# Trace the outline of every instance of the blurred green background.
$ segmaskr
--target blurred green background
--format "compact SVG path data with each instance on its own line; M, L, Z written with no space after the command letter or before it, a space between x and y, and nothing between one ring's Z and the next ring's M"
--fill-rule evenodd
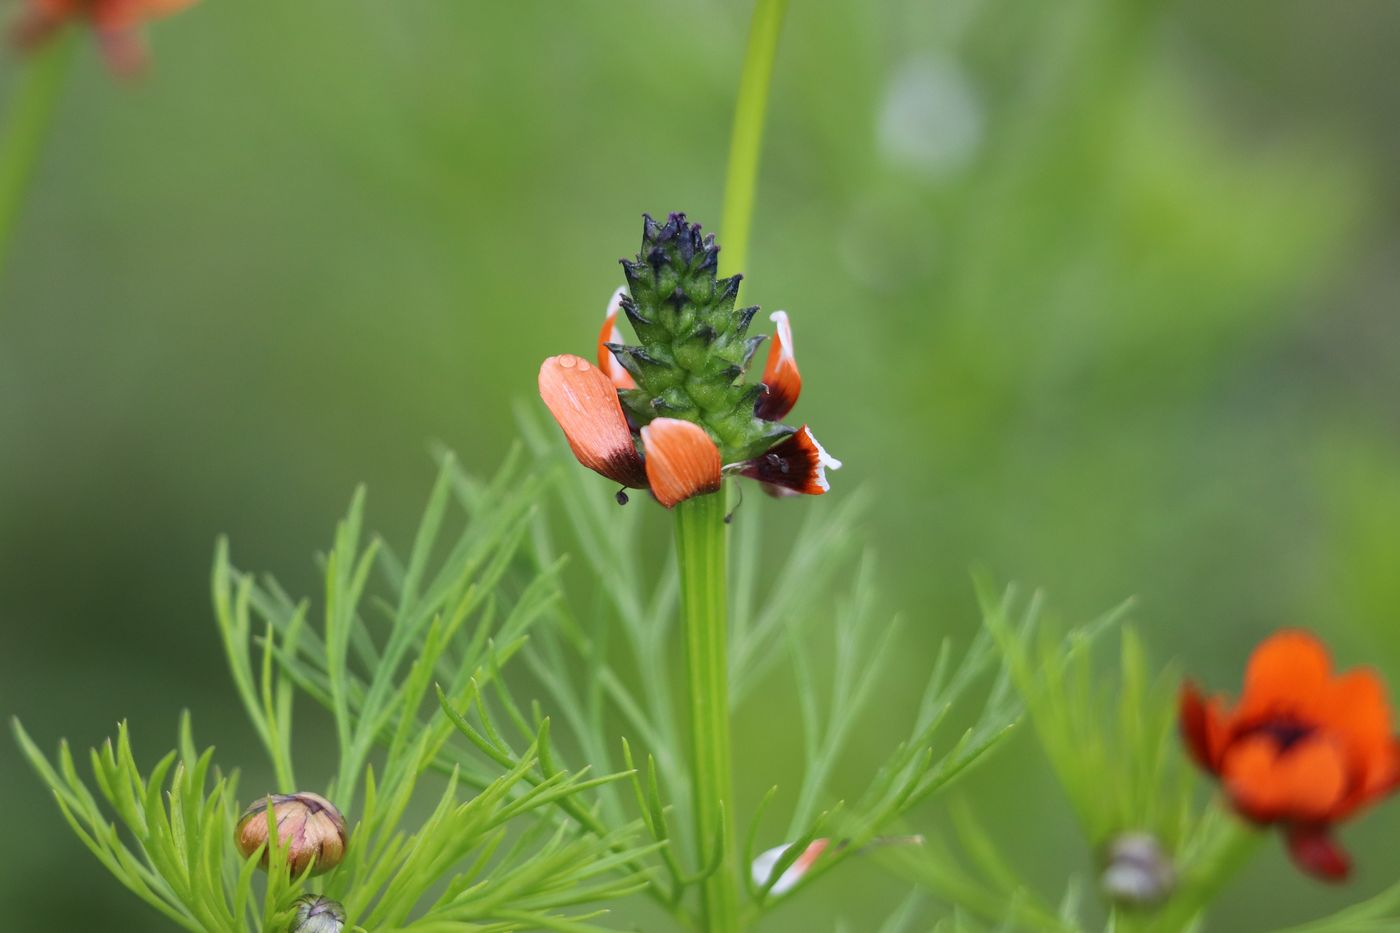
M1391 0L1151 0L795 0L778 60L746 286L748 301L792 311L806 387L799 413L844 463L834 493L874 485L868 536L881 555L887 601L912 623L883 717L852 748L853 787L905 727L932 644L976 625L969 565L1047 589L1066 614L1088 617L1133 593L1148 645L1216 687L1234 689L1250 645L1277 625L1306 625L1326 635L1343 663L1373 661L1400 683L1400 112L1395 83L1400 7ZM0 712L18 714L46 748L62 734L83 749L129 716L139 751L153 759L171 743L180 706L227 764L258 759L223 669L206 580L216 534L230 533L239 565L274 570L292 592L314 592L314 562L357 481L369 484L371 523L400 543L411 529L433 473L428 444L440 439L475 469L492 470L513 440L512 401L532 398L537 362L549 353L589 351L621 257L636 250L642 211L684 210L714 230L749 4L730 0L482 4L465 0L210 0L154 28L155 70L137 87L113 84L84 39L0 284ZM0 850L0 900L13 930L165 930L86 854L7 741L0 748L8 840ZM1050 896L1091 861L1028 734L961 785L1023 871ZM1342 891L1299 880L1272 844L1223 901L1212 929L1252 931L1318 914L1393 881L1400 870L1393 805L1348 829L1359 876ZM862 863L773 917L773 929L872 928L905 889ZM766 788L781 748L764 739L783 710L755 709L738 734L744 793ZM2 92L24 66L6 51Z

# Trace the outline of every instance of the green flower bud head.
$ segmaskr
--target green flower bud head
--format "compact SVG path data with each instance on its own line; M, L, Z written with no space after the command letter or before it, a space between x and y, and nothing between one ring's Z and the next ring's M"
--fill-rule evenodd
M667 509L691 497L717 493L726 473L754 479L772 496L823 495L829 488L825 471L842 466L821 447L806 424L794 427L781 423L797 403L802 383L793 350L792 327L786 311L774 311L768 318L776 326L760 381L743 381L763 336L748 333L758 307L735 308L741 276L717 277L718 244L676 212L662 225L645 214L642 247L634 260L621 260L627 283L610 300L598 342L597 367L573 353L546 358L539 371L539 392L581 464L629 489L647 489ZM637 345L624 343L618 320L623 314L638 339ZM618 492L619 504L628 501L625 492Z
M348 834L344 818L335 806L321 796L307 792L288 795L269 795L254 803L242 816L237 824L235 836L236 845L245 858L251 856L268 841L268 807L272 809L280 844L288 848L288 867L292 877L299 877L310 868L312 875L320 874L333 868L341 862L348 844ZM265 870L268 865L268 850L264 849L260 864Z
M295 903L295 911L293 920L288 933L342 933L345 926L346 914L341 904L324 896L308 894L299 898Z
M697 422L716 440L724 463L743 461L766 451L794 432L793 428L755 415L763 388L760 384L740 382L764 336L748 334L757 307L734 308L742 276L716 277L719 248L713 236L702 236L699 224L688 223L684 214L672 214L663 225L645 216L641 249L634 260L621 260L629 292L621 297L621 307L641 345L613 343L608 346L637 387L620 391L623 407L639 426L661 417Z

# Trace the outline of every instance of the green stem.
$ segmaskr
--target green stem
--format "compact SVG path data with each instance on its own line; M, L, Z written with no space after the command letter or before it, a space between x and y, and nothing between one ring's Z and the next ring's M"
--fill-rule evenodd
M738 881L732 843L732 775L728 691L726 526L724 522L725 496L711 493L687 500L676 506L676 538L681 579L681 607L685 632L689 710L691 723L694 822L699 863L708 866L718 858L719 867L704 880L701 891L701 929L713 933L733 933L738 930Z
M725 182L721 231L725 239L720 261L722 274L727 275L743 270L746 266L761 145L778 42L789 0L756 0L752 16L731 133L731 141Z
M712 847L721 846L718 867L702 882L700 929L713 933L736 933L739 929L738 877L733 844L733 780L729 731L726 494L709 494L685 501L676 506L676 534L686 646L694 822L699 863L708 867L716 857ZM788 0L755 0L733 121L724 192L721 229L726 241L721 257L722 274L730 274L746 265L764 123L779 36Z
M2 279L12 234L27 190L71 63L73 42L71 35L65 34L52 38L43 49L37 52L25 67L6 113L4 129L0 136L0 279Z
M1222 890L1254 856L1267 835L1232 817L1210 842L1208 847L1188 870L1179 891L1153 920L1150 929L1164 933L1179 933L1192 928L1202 911L1216 900Z

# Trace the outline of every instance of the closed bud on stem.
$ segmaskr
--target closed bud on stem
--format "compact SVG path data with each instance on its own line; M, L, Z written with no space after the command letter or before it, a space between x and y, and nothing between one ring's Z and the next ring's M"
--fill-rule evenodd
M299 898L295 903L295 913L288 933L342 933L345 926L346 914L341 904L329 898L319 895L307 894Z
M267 809L271 808L279 842L288 848L288 868L293 877L301 876L310 866L312 875L330 870L342 861L348 842L348 834L345 821L338 809L326 799L314 793L303 792L289 795L269 795L254 803L242 816L237 824L235 837L238 850L247 858L268 842L269 828ZM264 849L260 865L266 870L268 863L268 850Z
M1109 899L1124 906L1150 906L1161 902L1172 892L1176 882L1176 873L1171 859L1163 849L1155 836L1141 832L1129 832L1117 836L1110 844L1106 853L1106 863L1101 879L1102 890Z

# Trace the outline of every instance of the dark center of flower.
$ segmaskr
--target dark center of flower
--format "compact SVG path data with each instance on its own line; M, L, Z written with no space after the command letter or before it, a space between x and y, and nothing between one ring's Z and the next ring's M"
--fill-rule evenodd
M1282 718L1261 722L1244 730L1244 735L1253 735L1262 734L1271 738L1276 744L1280 753L1287 752L1295 745L1312 734L1315 730L1314 726L1292 719Z

